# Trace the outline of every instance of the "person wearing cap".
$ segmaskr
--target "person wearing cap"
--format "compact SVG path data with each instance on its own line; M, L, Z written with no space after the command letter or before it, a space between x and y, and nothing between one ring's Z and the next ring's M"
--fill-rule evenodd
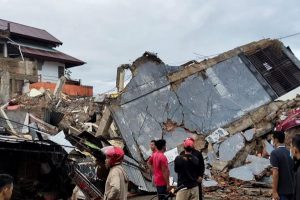
M178 175L178 187L184 187L178 191L176 196L176 200L199 200L198 174L199 162L198 158L192 154L194 143L192 140L185 140L183 144L185 151L184 149L184 154L180 155L176 157L174 162L175 164L174 169L175 171Z
M189 143L192 148L192 150L191 154L195 156L198 159L199 163L199 167L196 169L197 173L197 179L199 190L199 200L201 200L203 199L202 188L202 180L204 175L205 167L204 160L201 152L195 149L195 144L194 146L195 140L192 138L188 138L183 142L185 143ZM185 151L183 151L179 154L182 155L183 155L187 152Z
M117 147L110 147L106 149L105 148L104 154L106 155L105 166L110 169L105 185L104 200L127 200L128 184L128 177L121 164L122 164L124 157L124 152L121 148Z
M10 175L6 174L0 174L0 200L10 200L12 195L13 187L13 179Z

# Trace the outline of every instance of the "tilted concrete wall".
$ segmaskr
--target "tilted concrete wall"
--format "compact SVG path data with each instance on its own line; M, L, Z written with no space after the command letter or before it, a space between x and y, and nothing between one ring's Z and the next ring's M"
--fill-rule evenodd
M158 139L163 138L167 140L167 148L171 149L182 143L183 140L194 133L206 135L215 129L226 125L241 117L249 111L254 109L271 101L271 98L240 58L238 56L234 56L207 69L207 70L196 73L178 82L170 83L167 76L170 72L178 70L181 67L172 67L155 62L149 61L139 65L135 72L136 73L125 89L121 97L119 105L112 107L112 112L116 123L133 157L139 160L145 160L150 154L148 144L153 139Z

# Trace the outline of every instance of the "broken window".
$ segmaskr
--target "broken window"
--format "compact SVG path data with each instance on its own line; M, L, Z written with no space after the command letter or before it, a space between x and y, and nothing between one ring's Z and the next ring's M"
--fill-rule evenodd
M278 96L280 96L292 90L300 85L300 70L291 60L281 49L277 49L274 47L268 47L266 48L247 56L251 63L255 66L256 70L260 73L272 88Z

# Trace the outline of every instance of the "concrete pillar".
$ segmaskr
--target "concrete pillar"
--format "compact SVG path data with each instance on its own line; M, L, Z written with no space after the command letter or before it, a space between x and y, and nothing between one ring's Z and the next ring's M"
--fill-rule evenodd
M2 102L0 103L5 103L9 100L10 96L10 76L9 72L5 71L2 71L0 74L1 79L0 86L0 98Z
M120 92L124 89L125 73L125 69L121 66L122 67L118 67L117 72L116 86L118 91L119 92Z

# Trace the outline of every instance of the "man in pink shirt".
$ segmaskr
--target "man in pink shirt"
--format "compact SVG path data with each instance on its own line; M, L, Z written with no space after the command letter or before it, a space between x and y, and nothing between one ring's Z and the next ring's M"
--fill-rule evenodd
M167 195L167 191L170 185L169 184L169 175L170 175L167 158L164 154L166 150L166 141L162 139L160 140L155 141L155 145L157 149L153 154L149 160L148 164L152 166L154 177L154 183L157 189L158 197L159 195L159 200L163 200L166 195Z

